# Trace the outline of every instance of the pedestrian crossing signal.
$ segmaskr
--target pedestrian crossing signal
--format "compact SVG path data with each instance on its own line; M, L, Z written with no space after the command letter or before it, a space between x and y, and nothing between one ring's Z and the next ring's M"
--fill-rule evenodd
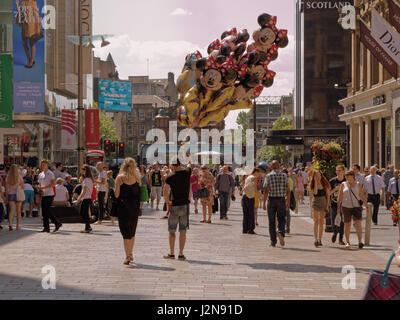
M29 143L24 143L23 146L23 152L29 152Z
M104 143L104 150L106 154L109 154L111 151L111 144L110 140L106 140Z
M123 143L119 143L119 147L118 158L124 158L125 154L125 144Z

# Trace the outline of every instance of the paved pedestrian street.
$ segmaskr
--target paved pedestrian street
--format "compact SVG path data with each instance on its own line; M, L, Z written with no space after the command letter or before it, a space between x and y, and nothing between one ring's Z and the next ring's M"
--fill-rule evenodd
M285 247L270 248L266 215L263 211L259 218L260 226L256 228L257 235L242 235L241 230L242 215L239 198L232 205L228 221L219 221L219 215L214 215L212 224L201 224L202 216L192 214L185 255L189 258L186 262L165 260L162 256L168 253L167 221L160 219L164 214L146 208L139 222L134 252L136 265L123 266L124 255L122 239L117 224L113 227L110 222L93 226L94 234L81 234L82 225L64 225L58 234L41 234L41 221L37 218L23 219L23 230L10 232L4 229L0 233L0 299L202 299L212 300L219 299L360 299L371 268L383 270L392 250L396 248L398 229L392 226L389 215L382 213L380 217L381 224L373 229L371 242L377 244L360 251L355 245L350 251L330 241L331 234L324 235L322 248L315 249L309 210L301 205L299 215L292 214L292 228ZM42 285L42 268L47 265L54 266L56 273L56 289L43 290ZM352 265L356 270L356 289L342 289L342 266ZM397 267L393 264L392 273L398 273ZM352 235L353 244L357 243L354 233Z

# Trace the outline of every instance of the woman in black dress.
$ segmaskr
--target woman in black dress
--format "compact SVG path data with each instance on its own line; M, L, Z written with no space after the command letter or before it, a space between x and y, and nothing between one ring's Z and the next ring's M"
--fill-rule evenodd
M141 181L139 173L137 171L137 166L135 160L131 158L126 158L116 179L115 184L115 197L118 199L117 214L119 222L119 228L124 240L124 246L126 254L126 258L123 263L128 266L133 260L133 251L135 236L138 220L140 208L140 191Z

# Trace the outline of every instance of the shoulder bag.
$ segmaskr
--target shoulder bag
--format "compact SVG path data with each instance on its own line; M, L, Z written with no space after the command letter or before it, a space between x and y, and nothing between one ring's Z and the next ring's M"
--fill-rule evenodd
M357 198L352 190L350 186L349 187L349 188L351 192L358 202L359 206L362 207L363 203L363 201ZM358 184L357 185L358 187Z
M16 197L17 202L21 202L25 201L25 196L24 189L18 184Z
M400 276L392 274L389 274L389 269L393 260L395 256L395 253L393 253L390 258L387 264L386 268L384 272L372 270L370 272L369 278L363 295L362 300L400 300Z
M350 195L350 199L353 205L353 211L354 209L357 213L361 213L362 215L362 201L357 198L353 192L350 185L347 182L347 184L349 188L351 193ZM358 207L354 207L354 206L351 194L355 197L358 202L359 206ZM361 201L361 205L360 203Z

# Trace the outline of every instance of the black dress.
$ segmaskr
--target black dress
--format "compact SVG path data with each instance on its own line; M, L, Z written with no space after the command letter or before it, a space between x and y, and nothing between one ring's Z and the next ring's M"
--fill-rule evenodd
M120 195L118 199L118 207L117 205L119 225L120 231L124 239L128 240L132 239L135 235L138 221L140 206L140 188L138 182L132 185L122 184L120 188Z

